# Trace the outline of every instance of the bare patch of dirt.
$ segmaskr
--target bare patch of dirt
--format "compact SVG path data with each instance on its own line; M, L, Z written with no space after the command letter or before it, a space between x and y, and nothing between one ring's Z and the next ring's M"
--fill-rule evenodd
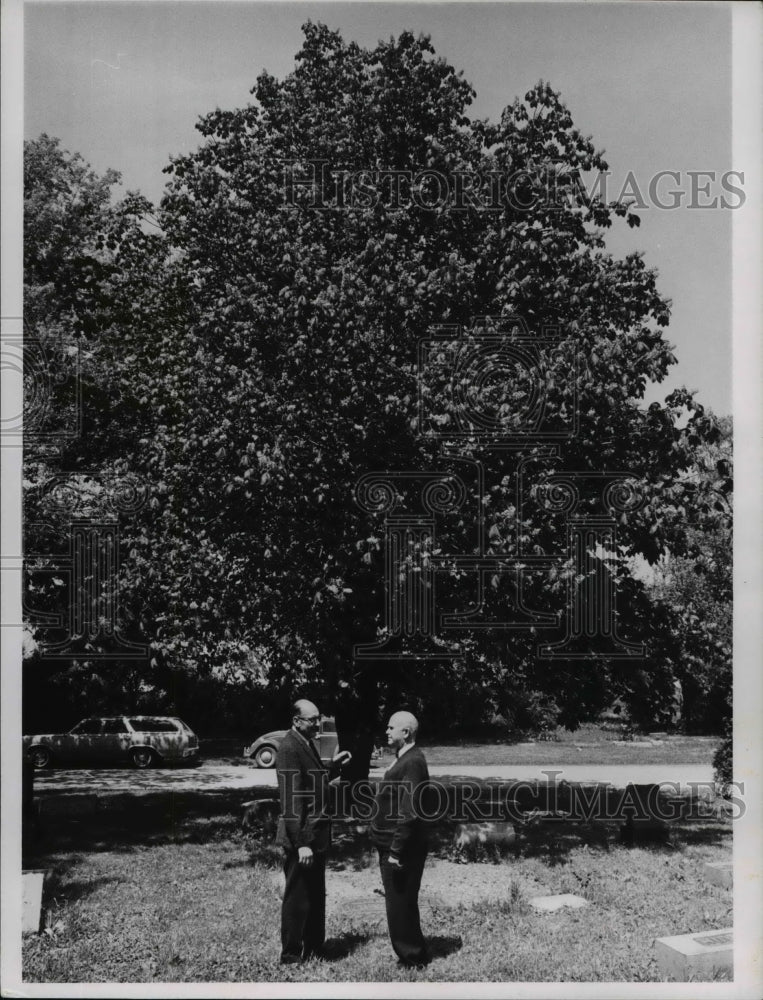
M477 863L464 864L431 858L425 867L420 894L420 906L423 917L447 908L472 905L487 900L492 901L509 900L512 883L517 883L525 896L541 895L549 891L532 876L518 877L510 862L498 865ZM383 890L378 863L365 868L336 870L330 868L327 872L327 916L349 921L384 927L385 909ZM271 875L274 892L281 897L283 889L283 876L279 871Z

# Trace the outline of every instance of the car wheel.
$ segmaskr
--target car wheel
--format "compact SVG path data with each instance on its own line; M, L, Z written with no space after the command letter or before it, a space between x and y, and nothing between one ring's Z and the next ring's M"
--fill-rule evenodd
M50 752L46 747L36 746L29 751L29 758L35 768L40 769L49 767L52 761L52 756Z
M263 768L269 768L275 765L276 752L275 748L269 745L266 745L259 748L254 755L254 760L257 766Z
M137 747L132 750L130 755L132 764L136 769L145 769L149 768L154 764L155 758L154 752L150 748L144 747Z

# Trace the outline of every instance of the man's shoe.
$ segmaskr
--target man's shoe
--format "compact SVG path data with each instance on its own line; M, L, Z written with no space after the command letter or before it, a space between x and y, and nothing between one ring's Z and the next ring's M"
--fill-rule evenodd
M324 948L322 945L321 947L305 950L302 957L305 962L311 959L322 959L326 957Z
M280 964L299 964L302 962L302 958L299 956L291 954L283 954L280 958Z
M416 960L398 960L398 966L409 969L422 970L430 964L431 959L428 955Z

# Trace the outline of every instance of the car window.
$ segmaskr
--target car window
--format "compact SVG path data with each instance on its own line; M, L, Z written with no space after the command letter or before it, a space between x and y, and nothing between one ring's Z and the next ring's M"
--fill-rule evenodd
M171 719L148 718L130 718L129 723L136 732L153 733L159 733L163 732L176 733L179 727Z
M99 734L101 731L102 720L98 718L92 718L83 720L78 724L74 728L71 732L78 735L90 735Z
M119 718L120 719L104 719L102 731L103 734L120 734L129 732L129 731L123 719Z

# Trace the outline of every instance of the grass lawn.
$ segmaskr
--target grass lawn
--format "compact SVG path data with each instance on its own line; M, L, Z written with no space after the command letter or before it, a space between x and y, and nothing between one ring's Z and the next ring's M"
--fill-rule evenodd
M135 811L80 820L64 818L26 849L25 866L50 870L44 898L46 932L24 940L24 981L32 982L492 981L660 981L654 957L655 937L727 927L732 923L732 890L708 884L702 877L703 861L731 859L731 822L707 819L676 823L671 844L626 848L616 840L616 827L594 830L542 825L522 836L510 856L463 865L446 839L435 845L425 870L421 899L422 921L435 960L425 971L399 970L386 934L377 863L363 835L339 834L327 875L329 959L283 968L278 963L281 877L276 849L243 832L233 812L179 815L170 802L161 814ZM530 896L570 892L589 900L586 908L542 915L527 905Z
M437 766L469 764L476 765L555 765L594 764L610 765L627 764L652 764L656 765L710 763L721 737L659 733L638 735L633 739L623 740L623 727L605 728L597 724L585 724L573 733L559 728L553 734L553 738L522 743L484 742L439 743L429 747L424 739L420 744L425 751L429 764Z
M639 734L633 739L623 739L624 726L613 724L608 727L586 723L573 733L560 728L552 734L553 738L521 743L511 743L493 738L483 740L467 739L450 742L427 741L426 735L419 741L431 766L463 765L539 765L602 764L606 765L629 764L710 764L721 738L717 736L701 736L667 733ZM201 751L204 759L217 763L245 763L241 753L242 740L201 740ZM389 762L386 756L381 763Z

